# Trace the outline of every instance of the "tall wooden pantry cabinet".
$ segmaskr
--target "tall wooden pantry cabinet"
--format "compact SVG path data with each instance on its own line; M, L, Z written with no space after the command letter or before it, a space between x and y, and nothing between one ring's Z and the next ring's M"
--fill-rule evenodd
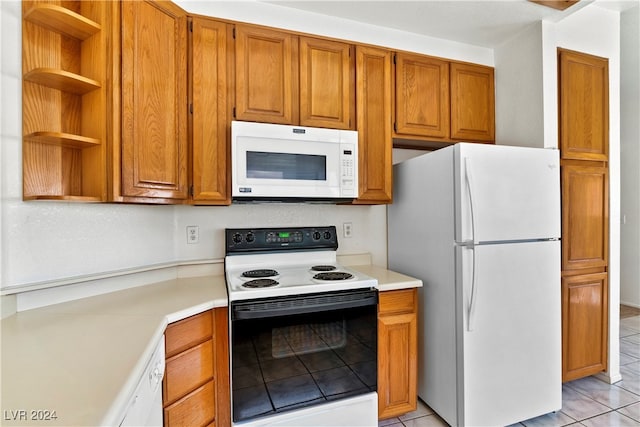
M607 368L608 338L609 193L608 168L609 129L608 122L608 59L562 49L558 50L559 75L559 134L561 158L562 216L562 351L563 381L568 381L600 372Z

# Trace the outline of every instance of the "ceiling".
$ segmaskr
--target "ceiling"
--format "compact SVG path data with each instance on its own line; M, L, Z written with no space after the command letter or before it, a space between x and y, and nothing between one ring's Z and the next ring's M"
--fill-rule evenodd
M282 0L266 0L267 3L384 27L490 48L494 48L526 27L543 19L557 21L594 1L583 0L563 11L540 5L524 0L475 0L471 1L449 0L416 0L410 1L372 0ZM616 10L623 10L638 4L639 0L597 0L596 5Z

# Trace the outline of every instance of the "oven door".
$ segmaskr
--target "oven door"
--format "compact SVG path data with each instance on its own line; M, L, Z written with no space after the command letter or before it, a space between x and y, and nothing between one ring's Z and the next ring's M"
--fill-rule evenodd
M259 419L293 411L309 412L316 408L318 413L326 412L328 403L357 398L367 394L376 397L377 375L377 290L367 289L238 301L231 303L232 409L234 423ZM362 414L366 419L371 414ZM363 412L372 412L370 408Z

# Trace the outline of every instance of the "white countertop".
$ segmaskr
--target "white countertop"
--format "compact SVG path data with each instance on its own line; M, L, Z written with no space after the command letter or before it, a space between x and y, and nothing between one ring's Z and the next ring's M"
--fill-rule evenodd
M380 267L372 265L351 265L350 268L375 278L378 280L378 287L379 291L386 291L422 287L423 285L422 281L418 279Z
M51 425L79 426L117 425L140 376L168 324L212 308L228 306L224 275L189 278L181 278L35 309L19 312L1 321L1 412L0 424L4 426ZM381 291L423 286L421 281L386 269L369 265L358 265L350 267L378 279ZM54 411L58 419L46 421L38 421L31 418L31 410ZM20 419L23 410L27 419Z
M193 315L211 308L228 305L224 276L182 278L17 313L1 321L2 364L1 377L1 424L5 426L48 425L78 426L118 425L124 409L155 347L161 338L168 323ZM49 421L34 421L31 416L31 410L55 411L57 419ZM26 411L26 419L20 419L22 410Z

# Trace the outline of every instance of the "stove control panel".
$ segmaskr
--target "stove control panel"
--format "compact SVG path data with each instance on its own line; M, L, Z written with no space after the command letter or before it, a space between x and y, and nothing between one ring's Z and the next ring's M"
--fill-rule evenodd
M277 250L315 250L319 249L336 250L338 246L336 226L323 226L321 227L264 228L225 229L226 254L253 252L265 252Z

